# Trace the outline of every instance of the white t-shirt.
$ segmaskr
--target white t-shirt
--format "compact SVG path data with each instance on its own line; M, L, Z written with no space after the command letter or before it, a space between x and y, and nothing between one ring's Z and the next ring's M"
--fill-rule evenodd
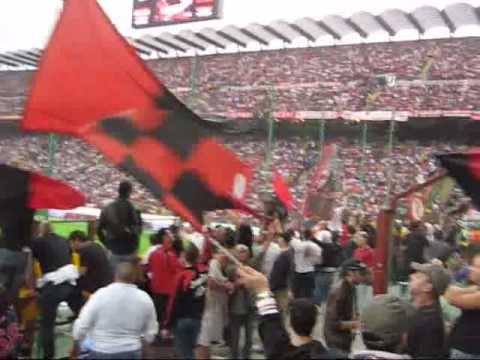
M342 221L343 207L338 207L334 209L332 218L330 222L328 227L333 231L341 232L342 230Z
M142 339L147 342L152 342L158 331L157 317L153 302L149 295L132 284L118 283L112 283L94 293L82 309L78 318L75 322L73 328L73 339L80 342L87 337L93 342L93 350L102 353L112 354L121 352L136 351L142 349Z
M295 272L300 273L306 273L314 271L314 266L320 264L322 260L322 249L318 245L311 241L303 241L297 238L293 238L290 242L290 245L294 250Z
M277 243L271 242L264 256L261 271L267 278L269 278L276 260L282 251L280 247ZM254 247L254 254L257 255L263 250L263 245L261 246L258 245Z
M321 230L316 233L315 234L315 239L322 243L332 243L332 235L330 231L326 230Z

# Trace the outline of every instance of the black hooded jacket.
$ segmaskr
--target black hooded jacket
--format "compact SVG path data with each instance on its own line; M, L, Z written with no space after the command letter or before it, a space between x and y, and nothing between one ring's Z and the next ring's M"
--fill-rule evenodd
M327 349L322 343L315 340L307 344L297 347L293 346L285 329L280 314L261 315L259 322L259 332L264 346L266 358L271 359L291 360L306 359L347 359L348 355L334 350Z

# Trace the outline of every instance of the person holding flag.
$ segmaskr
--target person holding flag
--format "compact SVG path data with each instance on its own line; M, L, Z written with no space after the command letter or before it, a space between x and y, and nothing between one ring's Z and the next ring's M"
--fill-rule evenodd
M66 0L59 20L44 53L27 101L21 126L24 131L50 132L74 136L94 146L114 164L132 175L167 207L201 232L204 212L221 209L239 209L254 213L243 203L252 177L251 167L242 161L231 151L214 139L211 127L175 97L155 76L139 57L129 43L119 34L95 0ZM61 97L63 102L54 101Z

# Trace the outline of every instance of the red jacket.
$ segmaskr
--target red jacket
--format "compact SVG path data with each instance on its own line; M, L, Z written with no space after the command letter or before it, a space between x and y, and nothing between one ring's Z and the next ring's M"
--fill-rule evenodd
M170 296L175 292L175 279L177 274L184 268L174 251L162 246L162 247L153 252L149 257L148 270L151 274L151 280L150 287L153 294L166 294Z
M374 267L374 251L371 247L367 246L368 247L358 248L354 251L354 258L364 263L367 267L372 268Z

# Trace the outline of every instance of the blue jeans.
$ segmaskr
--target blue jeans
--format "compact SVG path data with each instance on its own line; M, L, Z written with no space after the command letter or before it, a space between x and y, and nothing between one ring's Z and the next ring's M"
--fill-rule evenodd
M182 318L177 321L174 329L175 341L175 348L178 355L183 359L195 359L194 351L200 331L201 325L201 319L196 319Z
M316 305L320 306L327 301L328 295L335 275L335 271L330 271L330 272L319 270L315 274L315 284L314 297L314 301Z
M480 354L469 354L456 349L451 349L450 356L451 359L468 359L466 360L475 359L480 359Z
M141 348L140 350L124 352L114 353L104 353L93 351L89 354L88 359L96 359L105 360L103 359L110 360L117 359L126 360L130 359L134 360L138 360L142 359L142 353Z

